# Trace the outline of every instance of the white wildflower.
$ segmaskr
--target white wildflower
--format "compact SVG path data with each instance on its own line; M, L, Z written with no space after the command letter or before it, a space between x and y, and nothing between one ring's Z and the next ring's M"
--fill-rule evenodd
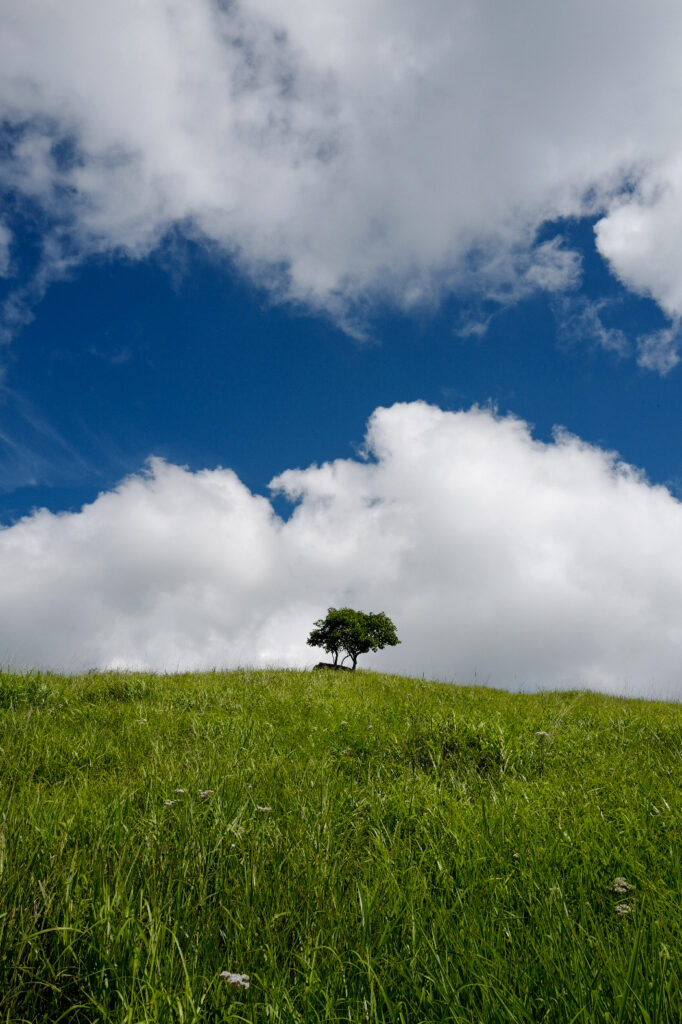
M344 727L349 725L348 721L344 720L340 722L340 724L343 728Z
M165 806L169 807L179 803L179 800L175 799L168 799L164 801Z
M627 882L625 878L619 876L614 881L614 882L610 888L610 891L616 894L622 895L634 890L635 886Z
M185 795L187 791L183 788L176 788L174 792L176 793L174 794L181 796L181 795Z
M220 978L226 981L226 983L242 990L249 990L250 984L249 975L245 974L234 973L227 971L221 971Z
M271 812L272 808L269 806L256 805L255 808L256 811L262 813L267 813Z
M200 790L198 791L200 799L205 800L214 794L214 790L208 789L206 790Z
M539 730L541 731L536 731L535 734L536 738L543 740L549 738L549 733L543 730Z
M631 913L632 909L630 905L626 903L619 903L614 908L616 913L622 916L627 915Z

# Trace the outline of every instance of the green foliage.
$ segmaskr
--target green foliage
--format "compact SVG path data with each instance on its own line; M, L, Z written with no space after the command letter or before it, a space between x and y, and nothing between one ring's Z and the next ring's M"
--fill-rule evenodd
M358 656L371 651L375 652L387 646L394 646L400 643L394 624L384 613L366 613L348 608L337 609L330 606L325 619L316 620L315 625L307 640L308 645L322 648L333 657L333 664L337 667L339 654L344 650L351 660L353 670L356 669Z
M240 671L163 677L115 672L79 677L3 675L0 716L0 1021L80 1024L264 1022L295 1024L341 1021L445 1024L626 1024L680 1024L682 948L679 895L682 890L682 717L679 706L577 693L522 695L356 672L339 688L330 674ZM250 989L241 991L219 978L222 970L250 975Z

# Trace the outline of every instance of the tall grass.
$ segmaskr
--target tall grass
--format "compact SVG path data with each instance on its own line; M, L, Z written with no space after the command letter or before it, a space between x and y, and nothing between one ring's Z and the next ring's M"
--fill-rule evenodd
M81 677L0 675L0 1020L7 1022L345 1021L438 1022L678 1022L682 1019L682 807L682 726L680 706L614 699L579 692L519 695L376 675L242 671L167 677L111 673ZM248 991L219 978L222 970L249 974Z

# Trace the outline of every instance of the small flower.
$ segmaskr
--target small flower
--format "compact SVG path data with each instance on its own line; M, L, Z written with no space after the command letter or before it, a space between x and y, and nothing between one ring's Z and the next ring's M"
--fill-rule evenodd
M512 858L517 860L520 859L520 855L518 852L514 852L512 856L514 857Z
M220 978L226 981L226 983L242 990L248 990L250 986L249 976L246 974L233 973L228 971L222 971L220 974Z
M148 720L145 718L141 718L136 720L136 724L141 724L139 725L146 724Z
M256 805L255 808L256 811L262 813L270 813L271 811L271 807L269 806Z
M536 738L540 739L541 740L548 739L550 734L543 730L539 730L541 731L536 731L535 734Z
M180 802L176 799L168 799L164 801L165 806L170 807Z
M206 790L199 790L198 792L200 799L205 800L214 794L214 790L208 789Z
M628 883L624 877L617 877L610 888L610 891L616 894L622 895L634 890L636 887Z
M183 788L176 788L174 792L176 793L174 794L181 796L181 795L185 795L187 791Z
M345 727L349 725L348 721L344 720L340 722L340 726Z
M620 903L615 906L614 910L618 915L623 916L630 914L633 911L630 905L626 903Z
M352 754L352 750L349 748L345 748L342 752L342 754L347 756Z

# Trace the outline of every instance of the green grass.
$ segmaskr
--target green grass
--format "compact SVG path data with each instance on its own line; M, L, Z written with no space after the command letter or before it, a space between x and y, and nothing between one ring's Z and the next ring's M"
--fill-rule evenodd
M111 673L78 677L0 674L0 1020L4 1022L338 1021L453 1022L679 1022L682 1018L682 718L680 706L630 701L577 692L521 695L376 675L243 671L169 676ZM218 977L223 969L250 975L249 991L236 990ZM619 875L635 888L623 895L610 890Z

